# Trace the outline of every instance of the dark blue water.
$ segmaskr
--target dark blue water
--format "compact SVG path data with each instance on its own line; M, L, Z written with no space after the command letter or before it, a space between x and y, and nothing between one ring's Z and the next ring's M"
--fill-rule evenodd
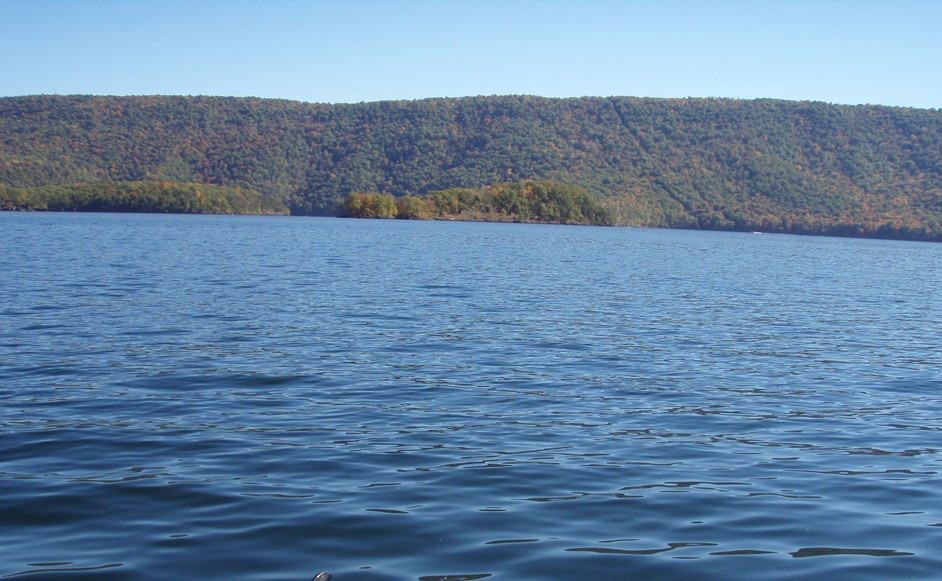
M942 244L608 228L289 218L1 213L0 235L0 576L33 578L307 580L318 570L330 570L336 579L850 579L939 578L942 557Z

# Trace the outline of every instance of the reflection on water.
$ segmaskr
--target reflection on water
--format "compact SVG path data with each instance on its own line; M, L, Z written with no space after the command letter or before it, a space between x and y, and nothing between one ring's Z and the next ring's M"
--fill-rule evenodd
M942 352L938 348L941 245L894 242L603 228L231 217L0 214L4 252L0 253L0 497L0 575L153 579L180 578L309 579L317 570L331 570L335 579L632 578L932 578L939 569Z

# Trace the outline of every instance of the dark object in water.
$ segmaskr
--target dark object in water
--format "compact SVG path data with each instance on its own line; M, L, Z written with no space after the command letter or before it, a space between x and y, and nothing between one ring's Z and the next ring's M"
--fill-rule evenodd
M327 572L321 572L317 574L316 574L311 581L330 581L331 579L331 574Z

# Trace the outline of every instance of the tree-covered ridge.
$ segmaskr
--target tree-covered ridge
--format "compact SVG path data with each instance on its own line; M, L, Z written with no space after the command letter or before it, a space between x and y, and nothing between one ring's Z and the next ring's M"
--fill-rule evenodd
M559 99L513 96L327 105L274 100L206 97L128 97L36 96L0 99L0 184L18 187L118 181L185 182L232 186L255 191L299 214L335 214L349 192L375 192L400 198L456 188L479 188L486 184L535 180L582 186L609 208L617 224L857 235L942 240L942 111L765 100L595 98Z
M479 189L459 188L430 192L422 196L407 195L397 199L389 194L352 192L345 199L341 209L341 216L360 218L442 219L474 221L506 221L536 223L593 225L609 225L613 223L609 211L605 208L583 188L550 182L523 181L511 183L500 183Z
M160 182L106 182L108 183L74 184L17 188L0 185L0 210L85 211L155 213L249 214L288 214L287 208L254 192L247 191L236 187L196 184Z

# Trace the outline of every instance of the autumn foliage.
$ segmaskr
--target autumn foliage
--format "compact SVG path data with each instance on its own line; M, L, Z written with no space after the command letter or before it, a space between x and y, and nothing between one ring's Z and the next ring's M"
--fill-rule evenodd
M643 226L804 233L942 240L942 111L771 100L595 98L559 99L505 96L327 105L276 100L211 97L28 96L0 98L0 184L7 207L45 187L74 187L78 184L197 184L258 193L268 202L297 214L341 214L351 191L376 197L355 211L385 217L431 218L459 214L548 222L581 220L568 204L541 204L539 191L504 189L482 206L478 194L494 184L551 183L581 188L606 209L613 223Z
M583 188L548 182L523 181L512 183L501 183L478 189L460 188L430 192L422 196L405 196L397 200L388 194L373 194L351 193L343 203L341 216L361 218L439 219L503 221L564 224L607 225L612 223L610 212L605 208Z

